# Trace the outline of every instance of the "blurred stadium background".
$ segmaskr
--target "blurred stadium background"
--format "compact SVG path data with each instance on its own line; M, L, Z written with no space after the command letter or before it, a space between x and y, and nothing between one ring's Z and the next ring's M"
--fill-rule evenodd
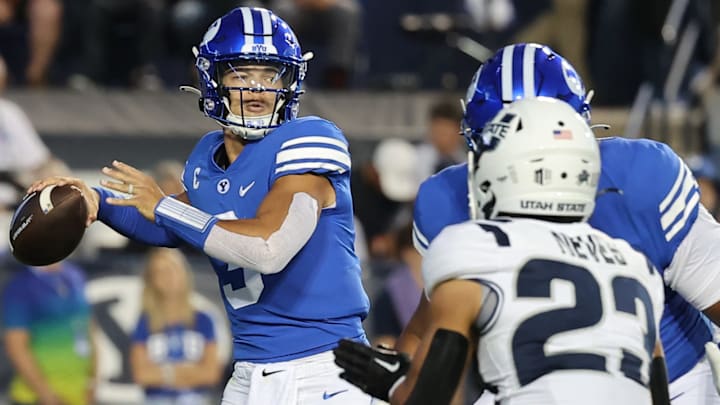
M668 143L684 156L704 185L703 198L714 196L718 181L716 167L720 162L720 4L714 0L279 0L246 2L213 0L0 0L0 54L7 64L8 85L1 97L18 105L25 112L52 155L65 162L75 174L97 185L100 168L117 158L171 180L201 134L216 128L214 122L201 116L195 95L177 91L179 85L194 83L191 48L213 20L234 6L251 4L270 7L293 26L305 51L313 51L317 57L310 64L306 95L300 100L301 115L318 115L337 122L350 141L353 158L353 186L359 228L358 249L363 257L366 285L374 305L366 325L372 340L393 339L405 316L393 302L393 289L386 285L398 268L416 266L406 235L413 195L392 189L392 182L383 179L397 174L404 182L417 185L423 177L464 158L460 137L447 140L442 131L456 133L459 101L481 61L500 47L513 41L546 43L572 63L594 93L592 123L611 125L611 130L598 129L598 136L651 137ZM92 226L72 260L81 265L89 278L88 293L98 325L100 381L97 391L98 404L135 404L143 402L141 390L132 383L128 362L129 334L137 320L140 298L140 277L147 250L124 239L99 223ZM229 360L229 340L214 274L202 255L186 252L195 273L196 301L216 316L223 361ZM16 267L4 241L0 246L0 280L6 280ZM0 404L13 371L5 357L0 354ZM15 129L0 120L0 163L11 150L3 147L3 137ZM0 228L6 235L12 201L20 195L8 196ZM12 179L27 182L27 172L1 167ZM414 147L408 150L402 142L375 148L390 139L406 141ZM417 297L419 286L410 286L407 295ZM717 214L715 199L705 203ZM408 176L406 167L418 169Z

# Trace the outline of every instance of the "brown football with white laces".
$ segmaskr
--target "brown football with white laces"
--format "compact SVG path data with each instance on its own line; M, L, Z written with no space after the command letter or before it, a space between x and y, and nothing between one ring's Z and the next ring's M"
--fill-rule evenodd
M13 215L9 235L12 253L22 263L34 266L43 266L58 262L70 255L78 245L84 234L87 215L87 208L81 192L77 187L68 185L57 186L53 185L25 196Z

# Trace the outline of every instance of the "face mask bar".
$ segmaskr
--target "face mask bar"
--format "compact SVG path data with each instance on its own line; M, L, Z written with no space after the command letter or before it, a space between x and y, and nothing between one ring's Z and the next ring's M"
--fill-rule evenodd
M221 83L218 87L218 93L222 98L227 114L219 122L231 128L240 127L256 130L263 130L275 128L286 118L282 112L288 101L291 97L294 78L294 67L283 64L264 61L258 62L243 60L236 60L229 62L222 62L217 65L216 83ZM244 107L249 93L274 93L272 105L268 113L257 116L249 116ZM230 107L232 102L240 102L239 114L234 113ZM257 102L266 103L268 100L258 99ZM234 98L230 97L237 93L238 97Z

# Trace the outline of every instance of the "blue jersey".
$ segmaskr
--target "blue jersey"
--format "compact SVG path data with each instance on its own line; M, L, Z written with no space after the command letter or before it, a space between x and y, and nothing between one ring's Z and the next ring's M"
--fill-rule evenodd
M305 117L287 122L259 141L248 143L235 161L224 170L215 162L214 155L223 145L223 133L219 131L209 133L200 140L187 161L182 179L192 206L223 219L239 219L254 218L258 208L276 180L287 175L314 174L326 177L336 191L335 205L322 209L315 231L307 243L280 273L263 275L251 269L235 267L211 258L211 262L218 276L222 296L231 325L234 342L234 358L239 361L274 362L295 359L332 349L340 338L365 339L361 323L369 310L369 302L362 286L359 262L354 252L354 230L350 184L350 159L346 140L339 129L331 122L315 117Z
M209 315L200 311L196 311L193 325L189 326L182 324L168 325L163 330L155 331L150 330L149 320L147 314L142 314L132 335L133 342L145 345L150 359L153 363L160 365L187 362L198 362L203 358L205 346L209 343L216 341L213 323ZM166 399L176 400L190 395L195 392L204 393L206 389L187 390L169 389L157 387L148 387L145 392L147 397L155 400Z
M636 249L645 254L661 272L669 266L679 245L697 218L699 207L699 194L698 187L688 168L668 146L651 140L631 140L620 138L607 138L599 141L602 169L595 210L588 223L613 237L624 239ZM422 252L445 226L469 220L467 173L467 163L450 167L427 179L420 187L415 203L413 236L416 247ZM711 329L703 315L674 291L666 287L664 312L661 321L661 339L664 346L670 382L691 369L704 354L704 344L712 339Z

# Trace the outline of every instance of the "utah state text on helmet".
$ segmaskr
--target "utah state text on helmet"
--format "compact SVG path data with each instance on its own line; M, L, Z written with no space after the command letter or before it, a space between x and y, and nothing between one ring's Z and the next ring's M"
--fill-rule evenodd
M487 147L475 152L468 165L471 217L475 219L487 219L502 215L557 217L564 217L570 220L587 220L592 213L600 174L600 158L597 142L585 119L578 114L570 105L560 100L544 97L519 100L502 109L486 126L481 136Z

